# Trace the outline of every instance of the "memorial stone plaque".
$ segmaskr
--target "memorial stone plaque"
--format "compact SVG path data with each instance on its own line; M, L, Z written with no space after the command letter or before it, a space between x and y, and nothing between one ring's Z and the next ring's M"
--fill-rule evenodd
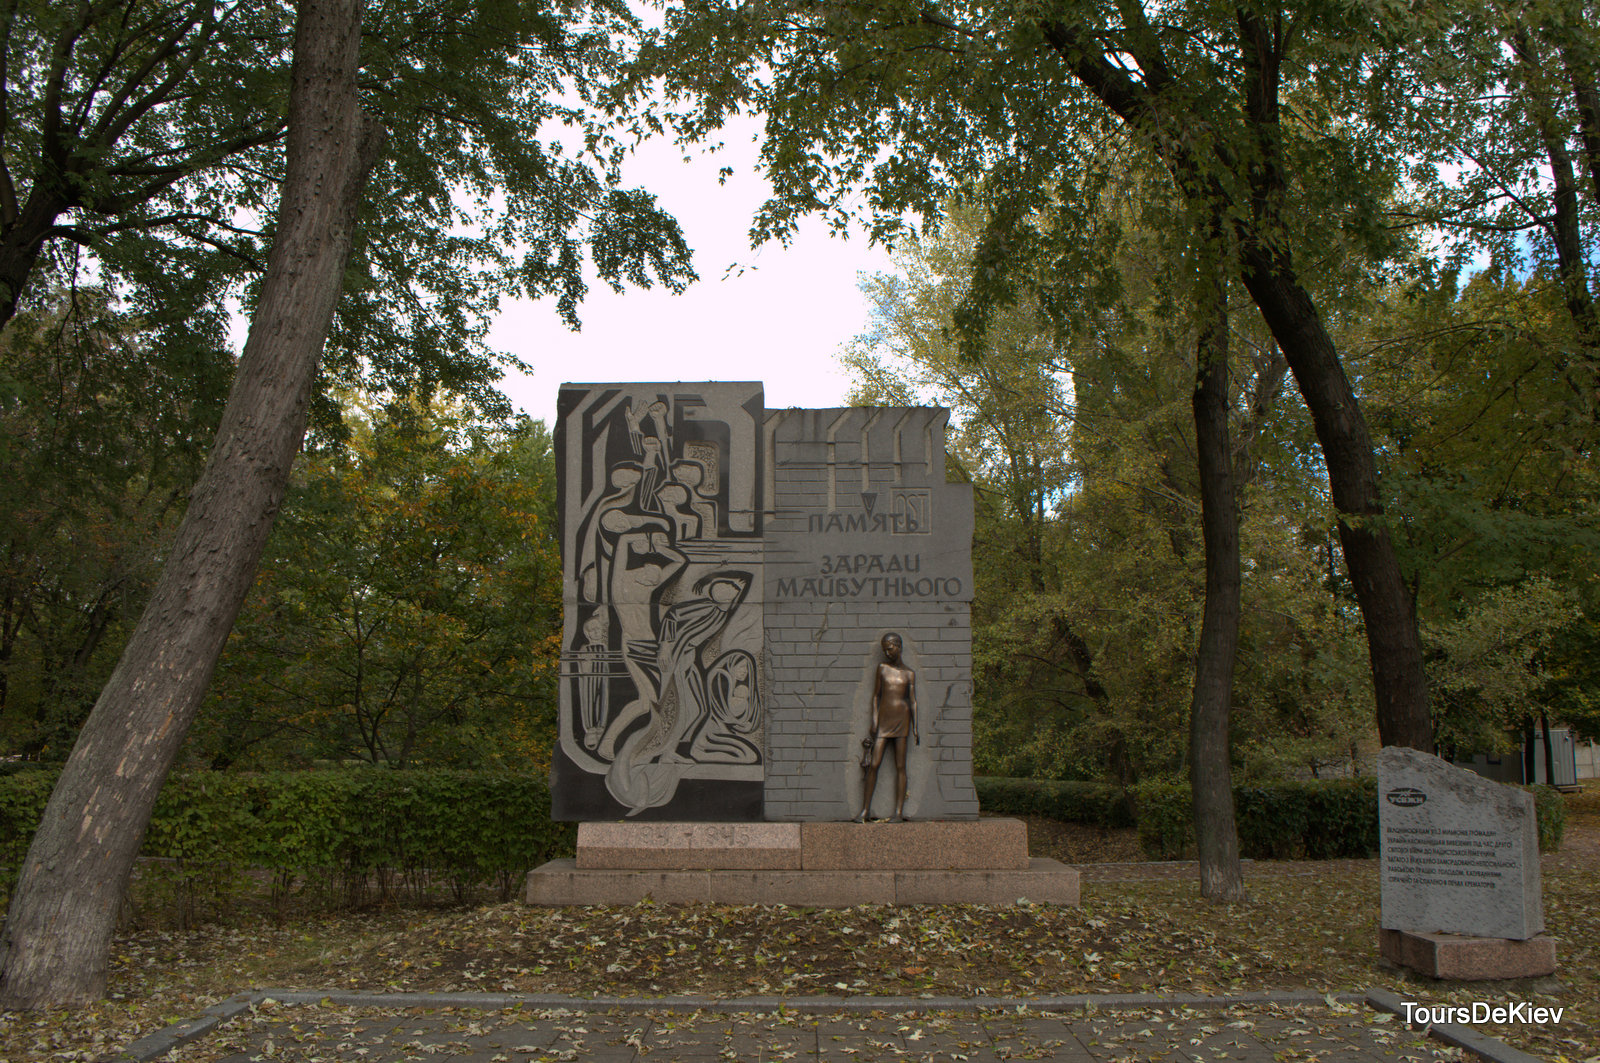
M1428 754L1401 747L1385 747L1378 757L1381 927L1420 933L1443 933L1524 940L1544 931L1534 798L1525 791L1491 781Z

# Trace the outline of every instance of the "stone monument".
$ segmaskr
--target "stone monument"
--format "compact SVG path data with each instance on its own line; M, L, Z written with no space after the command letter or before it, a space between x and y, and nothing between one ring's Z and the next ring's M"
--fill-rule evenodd
M1523 977L1553 973L1555 965L1555 940L1544 936L1540 870L1533 796L1525 791L1491 781L1425 753L1401 747L1385 747L1379 755L1379 785L1381 952L1391 961L1439 978L1472 979Z
M577 860L547 863L529 876L530 903L755 899L796 903L1078 901L1077 873L1053 861L1029 861L1021 822L978 818L971 772L971 488L945 482L943 437L948 414L933 408L766 409L760 383L563 384L555 438L563 556L563 616L558 741L552 764L553 816L580 822ZM915 674L917 739L907 752L904 798L883 785L869 807L863 799L862 741L869 738L879 666L888 634L896 633L899 666ZM853 823L901 812L910 823Z

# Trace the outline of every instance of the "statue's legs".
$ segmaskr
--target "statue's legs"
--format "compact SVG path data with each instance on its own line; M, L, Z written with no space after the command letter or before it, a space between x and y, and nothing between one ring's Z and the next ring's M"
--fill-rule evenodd
M866 768L863 785L863 807L856 821L864 823L870 819L870 810L878 773L888 739L878 736L874 742L870 763Z
M904 808L907 792L908 783L907 768L907 753L908 741L905 737L895 738L896 796L896 802L894 816L894 821L900 821L904 819Z

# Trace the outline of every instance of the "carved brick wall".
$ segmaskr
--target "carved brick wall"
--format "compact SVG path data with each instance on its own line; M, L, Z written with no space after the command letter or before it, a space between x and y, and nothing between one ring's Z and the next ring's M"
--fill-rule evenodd
M861 810L861 742L868 734L872 688L882 635L896 631L904 640L904 661L915 671L921 742L909 748L907 814L910 818L951 819L976 817L977 803L971 780L971 654L970 633L972 502L970 486L945 484L943 436L948 413L930 408L850 408L842 409L769 411L765 429L765 521L766 734L765 816L770 820L835 820L849 818ZM874 815L892 812L894 773L886 756L874 797Z

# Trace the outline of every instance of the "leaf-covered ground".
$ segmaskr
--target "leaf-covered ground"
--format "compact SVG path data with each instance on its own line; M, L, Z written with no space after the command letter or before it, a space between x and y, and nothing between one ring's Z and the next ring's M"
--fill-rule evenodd
M1080 1009L1054 1013L1034 1008L943 1009L935 1007L806 1012L784 1007L762 1011L615 1009L609 1011L512 1007L487 1011L461 1007L405 1008L349 1007L326 1002L290 1005L266 999L210 1036L184 1048L173 1058L180 1063L375 1063L379 1060L424 1060L436 1055L474 1063L636 1063L641 1060L747 1063L809 1059L829 1063L974 1063L1004 1060L1054 1060L1069 1063L1317 1063L1330 1057L1367 1063L1463 1063L1464 1053L1356 1002L1324 1001L1295 1005L1252 1003L1202 1008Z
M1526 1001L1565 1008L1561 1025L1482 1027L1483 1031L1549 1060L1600 1061L1600 814L1572 816L1565 850L1546 861L1545 902L1549 932L1560 939L1557 977L1534 982L1425 985L1381 964L1377 951L1377 861L1253 864L1247 869L1250 903L1218 908L1199 901L1193 873L1166 865L1138 878L1103 881L1087 874L1080 908L955 906L826 910L783 907L653 906L534 909L515 904L452 910L409 909L204 928L184 933L148 930L122 935L115 944L110 1000L91 1009L0 1016L0 1060L89 1060L244 988L403 990L652 995L695 994L1045 995L1112 992L1221 993L1267 989L1357 990L1386 985L1406 999L1433 1004Z

